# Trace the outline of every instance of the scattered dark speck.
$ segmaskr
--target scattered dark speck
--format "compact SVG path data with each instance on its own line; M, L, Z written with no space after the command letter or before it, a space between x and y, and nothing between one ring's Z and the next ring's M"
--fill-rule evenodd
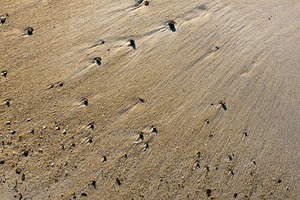
M236 192L234 195L234 198L237 198L238 194Z
M5 164L5 162L6 161L2 160L1 159L0 164Z
M82 101L82 103L86 106L88 106L88 99L87 98L83 98Z
M8 16L7 12L5 15L1 16L0 17L1 24L4 24L5 23Z
M144 140L144 137L143 132L139 132L139 138L138 139Z
M142 103L146 102L143 100L145 99L140 98L139 97L139 101Z
M96 189L96 181L92 181L91 185Z
M205 167L208 173L209 171L210 173L210 169L209 166L205 166Z
M1 71L1 75L4 77L7 77L7 71L5 70L3 71Z
M34 29L31 27L26 28L25 30L29 36L33 35L33 33Z
M170 29L172 32L176 32L176 30L175 26L176 22L174 20L170 20L168 23L168 25Z
M28 150L24 150L22 154L22 156L27 157L29 153L29 151Z
M100 57L95 57L94 60L95 63L100 66L102 61L102 58Z
M25 174L23 174L21 180L24 181L25 181Z
M283 181L280 179L276 182L281 183Z
M212 190L210 189L206 189L206 193L208 197L211 196Z
M102 157L102 162L106 162L107 161L107 157L105 156Z
M119 185L121 185L121 181L117 178L116 179L116 183Z
M10 107L10 99L6 99L5 102L6 102L6 106L9 107Z
M94 126L94 122L92 122L88 124L89 129L94 130L96 128Z
M81 193L81 196L86 197L87 197L87 194L85 193Z
M152 129L153 134L154 133L158 133L158 131L154 126Z

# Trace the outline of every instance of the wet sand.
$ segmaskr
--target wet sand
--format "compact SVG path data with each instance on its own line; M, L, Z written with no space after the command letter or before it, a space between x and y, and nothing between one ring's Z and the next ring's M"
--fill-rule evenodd
M300 135L300 83L299 79L300 49L300 2L292 0L288 1L255 0L250 2L245 0L215 1L150 1L118 0L86 1L30 0L18 1L2 0L0 8L1 21L0 32L0 199L149 199L298 199L300 195Z

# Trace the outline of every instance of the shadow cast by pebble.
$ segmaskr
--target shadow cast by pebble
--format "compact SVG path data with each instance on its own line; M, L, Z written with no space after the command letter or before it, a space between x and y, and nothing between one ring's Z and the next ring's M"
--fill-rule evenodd
M227 107L225 103L225 100L221 100L219 103L224 110L227 111L228 108Z
M131 46L135 51L136 49L136 44L133 38L129 38L129 43L131 43L127 46Z
M177 31L175 26L176 22L174 20L170 20L168 23L168 25L170 29L172 32L176 32Z
M227 110L227 106L224 104L222 104L221 106L226 112Z

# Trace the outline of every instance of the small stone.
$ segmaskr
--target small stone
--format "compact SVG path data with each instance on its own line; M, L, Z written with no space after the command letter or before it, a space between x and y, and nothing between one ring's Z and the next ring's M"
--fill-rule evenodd
M121 181L117 178L116 179L116 183L119 185L121 185Z
M10 135L11 133L12 135L16 133L16 131L10 131Z
M219 103L222 105L225 105L225 100L221 100Z
M105 41L101 39L100 38L99 43L100 45L105 44Z
M105 156L102 157L102 162L103 162L107 161L107 157Z
M89 129L94 130L95 129L94 124L94 122L91 122L87 125Z
M92 181L91 185L96 189L96 181Z
M196 161L195 164L194 169L200 168L200 164L199 161Z
M28 150L25 150L22 152L22 156L27 157L29 155L29 151Z
M169 20L168 23L169 28L173 31L176 31L175 24L177 23L173 20Z
M33 118L30 118L26 119L26 122L30 122L32 119Z
M44 131L47 127L48 126L43 126Z
M1 70L1 74L3 77L7 77L7 72L8 71L4 70L2 72Z
M23 174L21 180L24 181L25 181L25 174Z
M0 17L1 23L2 24L4 24L6 21L6 17Z
M81 102L86 106L88 106L88 99L87 98L83 98Z
M150 2L146 0L145 2L144 0L144 5L147 6L151 3Z
M143 150L146 151L148 148L149 150L149 144L147 143L145 143L145 146Z
M210 189L206 189L206 193L208 197L211 196L212 190Z
M4 124L8 125L11 125L11 121L8 121Z
M139 132L139 138L137 139L144 140L144 137L143 132Z
M94 63L100 66L102 61L102 58L100 57L95 57L94 59Z
M67 130L65 128L62 132L63 135L66 135L67 134Z
M4 15L0 16L1 25L2 24L4 24L5 23L8 16L9 16L6 12Z
M33 35L33 33L34 29L31 27L26 28L25 30L29 36Z
M6 99L5 102L7 107L10 107L11 103L10 105L10 99Z
M154 133L158 133L158 130L154 127L153 126L151 131Z
M22 170L19 168L16 169L16 174L21 174Z
M141 103L144 103L146 101L142 98L138 98Z

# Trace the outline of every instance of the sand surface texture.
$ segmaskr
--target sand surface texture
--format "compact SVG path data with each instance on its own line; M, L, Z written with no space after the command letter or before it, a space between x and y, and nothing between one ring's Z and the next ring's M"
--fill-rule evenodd
M283 199L299 200L300 194L300 108L300 1L296 0L172 0L150 0L149 4L132 0L24 0L20 1L0 0L0 31L0 199L30 199L34 200L49 199Z

